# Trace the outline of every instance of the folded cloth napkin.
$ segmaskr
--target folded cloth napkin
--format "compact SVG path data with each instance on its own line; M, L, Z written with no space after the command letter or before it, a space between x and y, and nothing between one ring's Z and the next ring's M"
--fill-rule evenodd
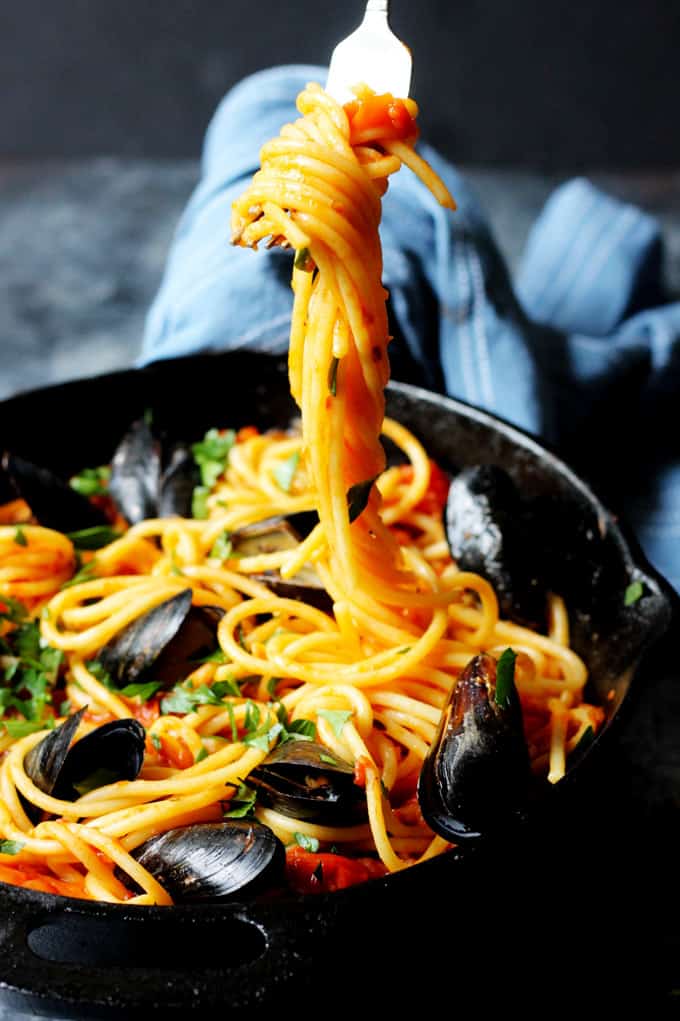
M390 353L393 376L448 393L507 419L557 447L631 523L652 563L680 589L680 447L675 411L680 395L680 303L662 305L659 225L646 213L604 195L582 178L556 189L532 230L514 287L481 209L465 177L425 144L419 150L443 178L459 204L456 212L445 211L406 168L392 178L385 200L381 230L392 334ZM263 71L242 81L222 101L209 127L203 153L201 178L179 224L160 289L148 316L140 363L202 351L246 347L278 353L286 350L291 316L290 254L276 250L249 253L229 245L231 204L258 166L259 148L296 115L295 98L308 81L325 81L326 69L312 66L286 66Z

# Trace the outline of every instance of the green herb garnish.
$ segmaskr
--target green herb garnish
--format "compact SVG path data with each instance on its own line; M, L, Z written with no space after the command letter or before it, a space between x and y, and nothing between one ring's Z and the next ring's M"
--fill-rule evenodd
M516 654L512 649L508 648L502 654L497 663L496 674L495 703L502 708L509 708L514 685L514 678Z
M207 502L210 490L207 486L198 486L194 488L192 498L192 516L196 519L204 520L208 518L208 507Z
M108 491L108 485L110 477L110 469L107 465L94 468L85 468L81 472L70 479L70 483L71 487L82 495L88 497L98 495L105 495Z
M333 397L337 397L337 378L339 363L339 358L334 357L331 362L328 374L328 388L330 393Z
M624 606L630 606L637 602L642 596L644 592L643 584L639 579L629 584L625 591L624 600Z
M294 261L294 266L295 268L305 272L312 272L315 265L308 246L304 246L296 250Z
M23 842L12 840L2 840L0 843L0 854L9 855L13 856L19 853L25 845Z
M350 523L356 520L366 508L369 500L371 490L376 478L372 478L355 484L351 486L347 493L347 501Z
M47 721L41 721L19 720L3 720L3 724L8 735L15 739L23 738L29 735L45 729L54 729L49 727Z
M201 746L201 748L197 754L194 760L194 764L196 764L208 757L208 752L205 746Z
M15 531L14 539L14 543L25 548L28 544L28 540L24 531L22 527L18 526Z
M44 728L53 717L45 717L46 706L51 701L63 656L61 651L46 645L41 637L38 622L34 620L21 623L0 641L0 650L4 658L3 686L0 690L0 719L8 727L8 733L16 737ZM25 721L30 721L34 726L20 734L22 720L4 719L9 709L19 712ZM16 615L16 608L9 607L10 612Z
M223 530L215 541L210 552L209 556L223 561L227 559L232 555L233 549L230 535L232 534L227 530Z
M158 751L162 751L162 745L160 737L157 733L152 733L150 736L150 740L153 747Z
M121 533L107 525L90 527L69 533L66 535L77 549L86 550L96 550L108 545L121 537Z
M235 806L228 811L223 813L224 818L243 818L253 813L255 807L257 792L248 787L245 783L241 782L231 799L229 804Z
M273 472L276 481L280 488L285 492L290 492L293 480L299 463L300 455L300 451L296 451L288 458L277 465Z
M337 710L319 709L317 715L323 717L330 725L336 737L340 737L344 726L353 714L351 710L345 711Z
M229 455L235 441L235 433L232 429L222 433L213 428L206 433L202 441L192 445L192 451L194 459L200 470L202 486L211 490L227 466Z
M296 831L293 835L296 843L306 851L314 853L318 852L319 848L319 841L318 839Z
M132 683L121 689L119 693L123 696L129 698L138 698L143 702L148 701L162 686L161 682L152 681L145 683Z

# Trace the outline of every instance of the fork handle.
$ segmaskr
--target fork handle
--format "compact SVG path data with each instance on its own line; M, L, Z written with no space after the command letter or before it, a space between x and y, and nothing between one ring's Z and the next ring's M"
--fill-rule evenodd
M366 8L366 13L372 12L376 12L388 14L389 12L389 0L368 0Z

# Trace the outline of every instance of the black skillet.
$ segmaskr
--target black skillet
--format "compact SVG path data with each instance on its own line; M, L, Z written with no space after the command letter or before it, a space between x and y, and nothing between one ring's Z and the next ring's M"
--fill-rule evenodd
M560 531L564 554L572 566L568 598L574 643L591 669L591 696L606 708L607 726L589 750L572 763L567 779L547 793L523 823L486 846L459 854L453 852L413 869L345 891L313 897L283 896L275 901L207 907L131 908L57 898L0 884L0 1003L54 1017L245 1016L277 1014L316 1017L347 1007L359 1018L371 1010L461 1006L530 1001L568 970L567 999L596 976L610 1006L616 991L630 1004L642 956L646 968L654 965L647 938L621 939L623 931L646 923L620 837L608 840L607 824L622 822L628 803L616 788L617 732L654 666L653 654L675 611L675 595L646 562L637 545L582 481L561 461L518 430L469 406L403 384L392 384L388 394L388 413L413 430L425 443L432 457L449 470L481 463L501 464L527 495L541 501ZM65 475L106 461L130 420L151 407L155 423L177 437L193 441L211 426L282 425L295 415L283 360L241 352L176 360L20 395L0 404L0 445ZM626 587L639 579L645 596L630 607L623 605ZM632 842L642 838L632 818L623 825ZM608 982L608 970L615 968L616 983Z

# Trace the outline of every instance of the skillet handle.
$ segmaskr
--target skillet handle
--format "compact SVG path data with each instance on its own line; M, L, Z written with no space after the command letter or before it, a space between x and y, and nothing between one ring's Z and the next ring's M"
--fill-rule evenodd
M230 1014L239 1009L247 1011L273 997L278 1004L283 986L303 977L319 947L324 946L324 933L332 917L303 901L275 904L161 908L129 908L53 897L0 886L0 1003L41 1012L51 1012L74 1018L107 1008L127 1020L148 1015L150 1009L174 1010L183 1014L229 1006ZM300 982L292 982L299 996Z

